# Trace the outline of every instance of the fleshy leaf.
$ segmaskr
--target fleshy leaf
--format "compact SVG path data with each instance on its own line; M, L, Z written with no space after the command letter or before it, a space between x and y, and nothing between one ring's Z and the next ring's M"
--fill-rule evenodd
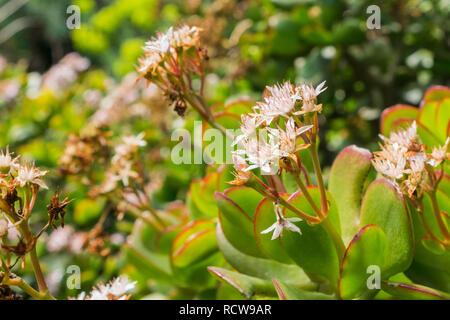
M196 233L190 236L176 251L172 251L171 257L173 265L177 267L185 267L198 261L203 259L216 252L218 247L216 242L214 229L207 229ZM178 239L174 239L174 243L176 243Z
M345 244L349 243L359 228L360 220L360 210L363 187L366 179L370 171L372 154L367 150L352 145L342 150L334 161L331 169L329 181L329 190L336 201L338 207L342 231L342 236Z
M392 126L395 120L402 118L403 119L408 119L412 120L417 119L419 113L419 109L415 107L408 105L398 104L391 107L385 109L382 114L380 120L380 132L385 136L389 136L392 129Z
M217 251L217 243L214 236L215 224L212 220L196 220L186 225L173 241L171 249L171 257L172 265L180 268L193 263Z
M385 278L407 269L411 263L413 256L414 240L410 215L402 195L390 181L385 179L380 179L371 183L367 190L362 202L361 213L361 226L372 224L379 226L385 232L388 243L384 274Z
M436 254L431 251L423 246L421 239L427 235L422 222L420 218L421 213L417 212L414 208L410 206L410 209L412 213L412 218L414 230L415 243L414 256L415 261L428 267L435 270L439 270L446 273L450 274L450 251L446 251L445 253L441 254ZM424 210L423 215L428 218L429 224L435 234L440 235L438 228L435 222L431 222L434 218L432 213L429 208L429 201L428 196L424 196Z
M256 211L254 222L254 235L256 239L258 245L262 252L269 257L280 262L289 264L294 262L291 259L284 250L279 240L271 240L271 234L262 234L261 232L267 229L274 223L275 219L275 214L273 201L269 199L265 198L260 203Z
M422 239L422 245L427 249L433 253L437 255L441 255L445 253L447 251L446 250L445 246L430 236L424 236Z
M247 299L250 299L256 294L260 295L275 296L276 292L271 282L267 280L263 280L259 278L253 277L236 272L231 271L223 268L215 267L207 267L208 271L213 275L223 282L230 285L234 288Z
M450 300L450 295L435 289L420 285L415 284L401 283L385 281L382 281L381 285L383 290L389 293L395 297L405 300Z
M432 266L426 265L415 260L408 270L405 273L408 277L416 283L432 287L441 291L450 292L450 269L445 270L447 271L440 270Z
M243 253L232 246L226 238L219 223L216 230L217 239L219 247L225 258L231 266L241 273L251 276L271 281L273 277L294 285L301 285L309 282L308 278L301 268L296 265L291 265L283 264L273 260L254 257Z
M423 100L428 101L439 100L445 97L450 97L450 88L443 86L432 86L425 92Z
M339 294L344 299L351 299L359 297L368 290L367 282L370 275L368 267L375 266L382 272L385 261L387 244L386 236L381 228L375 225L367 225L358 232L350 243L346 251L344 258L342 262L339 283Z
M295 225L301 229L302 235L288 230L283 231L281 238L281 242L283 247L292 260L301 267L308 273L319 276L330 281L331 285L336 287L339 274L339 262L336 250L332 241L328 234L320 224L310 225L305 221L295 222ZM301 192L297 192L290 197L288 201L297 208L314 216L313 210L304 196ZM328 217L340 234L339 218L336 204L330 193L326 193L329 201L329 217ZM317 187L308 187L311 196L316 204L320 203L320 193ZM286 217L298 217L290 211L285 210L284 212Z
M253 234L253 207L251 204L254 200L258 200L262 197L253 190L249 188L238 188L227 193L227 195L217 192L215 195L216 202L219 209L219 216L224 234L234 247L247 254L260 257L264 257L264 255L260 252ZM234 196L232 197L242 204L243 196L247 196L248 202L245 206L249 214L235 202L226 195ZM239 190L242 193L239 195ZM251 200L253 196L255 199Z
M204 217L217 217L217 207L215 203L214 197L214 193L217 189L217 182L218 176L216 172L208 174L204 179L195 180L191 183L190 188L190 196L195 205L195 207L199 209Z
M436 129L438 136L441 140L445 141L447 136L449 136L450 120L450 96L449 98L445 98L440 101L436 109L435 113L435 117Z
M273 279L273 284L280 300L335 300L332 296L317 292L307 291L287 284L279 280Z

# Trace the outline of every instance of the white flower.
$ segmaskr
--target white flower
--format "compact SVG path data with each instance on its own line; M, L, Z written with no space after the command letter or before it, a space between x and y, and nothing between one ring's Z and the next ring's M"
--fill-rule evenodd
M280 116L287 117L288 115L293 109L298 98L294 90L293 86L290 82L286 82L282 85L277 84L271 87L267 85L266 89L269 94L264 97L263 102L259 102L254 108L255 111L260 111L254 115L260 119L259 123L264 123L268 125L276 118Z
M130 136L126 136L122 138L126 145L127 145L133 148L134 149L140 147L146 146L147 144L147 142L143 139L145 134L146 133L142 132L136 136L132 135Z
M243 139L247 139L251 136L255 134L257 129L259 126L258 122L258 118L254 115L250 115L242 114L241 117L241 126L240 128L242 132L242 134L237 136L234 140L232 144L232 146L236 145L237 144Z
M271 134L277 139L279 143L280 155L286 157L298 151L297 144L296 146L297 137L303 133L307 132L308 130L312 129L313 125L303 126L299 128L295 126L295 122L293 118L289 118L285 125L287 129L283 130L279 128L278 129L268 128Z
M171 43L173 47L183 47L185 48L195 46L198 42L199 41L200 29L194 26L190 27L186 25L183 25L179 27L173 32L172 41Z
M12 153L10 153L8 147L6 147L6 151L4 153L2 149L0 149L0 173L7 174L15 170L19 167L18 160L19 156L14 158L11 157Z
M169 52L170 46L173 39L173 27L170 27L166 33L157 33L157 36L152 38L151 40L145 43L144 51L154 51L159 52L164 54L165 53Z
M153 73L161 62L162 62L162 58L160 54L153 52L146 52L144 57L139 58L139 65L137 68L138 72L142 74L151 73Z
M434 162L435 159L431 158L424 152L425 147L421 142L420 138L417 134L417 127L416 122L413 122L410 127L390 133L390 138L380 135L380 137L383 141L385 145L380 145L381 151L374 153L374 158L372 162L376 170L399 185L404 193L409 197L413 197L415 192L420 196L426 187L428 175L426 168L426 163Z
M34 162L31 167L26 165L22 166L19 167L18 171L17 182L18 180L20 186L22 187L26 185L27 184L32 184L37 185L45 189L49 189L48 188L44 182L40 179L42 177L48 173L48 171L42 171L35 167L35 166Z
M109 293L115 296L121 296L132 290L135 286L137 282L130 282L130 280L125 276L120 276L111 282L109 290Z
M322 105L316 105L317 96L328 88L325 87L324 89L325 81L324 81L315 88L311 85L309 86L305 84L301 85L300 87L296 88L296 93L299 98L303 102L301 111L294 113L298 115L316 111L319 112L321 111Z
M134 171L132 169L132 164L128 161L121 161L121 162L117 169L117 173L113 176L116 181L117 181L121 180L124 186L128 186L129 184L129 179L132 178L138 178L138 174Z
M253 137L243 142L244 149L237 150L234 154L241 155L246 155L246 160L251 164L246 168L242 171L247 171L255 169L260 168L262 174L273 174L273 167L280 157L280 153L279 146L271 137L268 143L265 138L256 139L258 138Z
M435 146L434 148L427 163L434 167L435 167L439 166L442 162L448 158L447 151L450 140L450 137L447 137L447 139L444 145L437 148Z
M400 158L396 165L392 162L388 160L384 160L379 158L375 158L373 162L375 169L384 175L393 179L400 179L403 177L405 169L406 162L406 158Z
M137 282L131 282L127 276L121 276L106 284L100 284L95 288L91 291L90 296L86 297L84 293L80 294L77 299L80 300L126 300L130 297L125 295L134 288Z
M237 185L242 185L246 183L250 178L251 176L251 172L247 171L246 170L248 166L245 160L241 157L237 155L233 155L233 159L235 172L233 172L233 174L235 178L233 181L228 182L228 184Z
M411 126L406 129L400 129L396 132L392 132L389 139L381 135L380 136L383 141L388 141L391 143L398 143L399 145L409 149L412 144L415 143L419 143L420 139L418 135L417 134L417 125L415 121L414 121Z
M279 237L282 233L283 229L285 229L290 230L290 231L299 233L300 235L302 234L300 228L299 228L294 224L291 222L296 222L301 221L303 220L297 217L289 218L285 218L282 213L279 204L274 204L277 221L272 225L268 228L262 231L261 234L266 234L272 231L273 231L273 234L271 240L273 240Z

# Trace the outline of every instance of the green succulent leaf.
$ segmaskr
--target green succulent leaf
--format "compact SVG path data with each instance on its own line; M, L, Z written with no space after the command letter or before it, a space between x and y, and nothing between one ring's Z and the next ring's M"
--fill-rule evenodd
M361 226L372 224L379 226L384 232L387 238L387 253L383 277L387 278L392 275L407 269L411 263L413 257L414 239L409 211L401 193L397 189L390 180L380 179L371 183L367 190L362 202L361 213Z
M300 229L302 233L301 235L295 232L284 230L281 237L282 246L293 261L308 273L319 276L330 281L331 286L336 287L339 274L339 259L334 245L328 234L320 224L310 225L305 221L294 222ZM288 201L297 208L314 216L313 210L303 194L299 191L292 195ZM339 233L340 227L336 203L330 193L326 193L329 201L329 218ZM316 204L320 204L320 193L317 187L308 187L311 196ZM285 217L297 217L293 212L285 210Z
M190 188L189 194L192 201L196 208L201 212L202 217L217 217L217 207L215 203L214 197L214 193L217 189L217 173L210 173L203 179L196 180L191 183Z
M445 141L448 136L450 136L450 97L446 97L448 98L443 98L438 104L437 108L435 112L435 117L436 129L438 136L441 140Z
M342 299L351 299L359 297L368 290L367 282L370 275L370 271L369 267L374 266L378 267L382 273L385 262L387 243L386 236L381 228L375 225L367 225L358 232L350 243L346 251L341 267L339 283L339 293Z
M273 277L294 285L300 285L309 283L309 279L301 268L295 265L288 265L272 260L255 257L246 254L233 247L225 236L219 223L216 230L217 239L220 250L229 264L239 272L247 275L271 281Z
M420 215L423 215L425 219L429 222L429 226L436 235L440 235L439 230L434 220L433 214L430 211L427 196L424 197L424 210L422 213L417 211L411 206L410 207L414 230L415 243L414 256L415 262L422 264L431 270L440 271L446 273L450 276L450 250L443 253L438 252L438 254L429 248L425 247L422 241L423 237L427 236L427 232L424 228ZM450 288L450 280L448 284Z
M364 185L367 177L370 171L372 154L368 150L351 145L342 150L334 161L331 170L329 180L329 190L336 201L339 212L343 240L346 245L349 243L359 228L361 200Z
M424 264L415 260L408 270L404 272L408 277L415 282L423 285L430 286L436 289L450 293L450 274L449 270L445 271L440 270L435 267Z
M284 249L281 245L280 241L276 240L271 240L270 234L263 234L260 232L270 227L274 223L274 219L275 215L273 201L269 199L265 198L260 203L256 211L254 219L254 235L256 239L258 245L262 252L267 256L282 263L288 264L293 263L292 259L288 256Z
M273 284L280 300L334 300L334 297L321 293L317 292L307 291L285 283L279 280L273 279Z
M415 284L403 283L392 282L386 281L382 281L381 285L382 289L397 298L408 300L450 300L450 295L435 289L420 285Z
M171 272L169 258L166 256L154 254L142 248L139 250L132 245L129 244L125 246L125 251L126 257L128 262L141 272L148 278L158 279L159 282L164 283L171 284L175 284L176 282Z
M247 299L251 299L255 294L261 295L272 296L270 297L276 296L276 292L271 282L267 280L263 280L259 278L253 277L236 272L231 271L223 268L215 267L208 267L208 271L222 282L228 284L234 288L242 295Z
M218 248L215 236L215 223L209 220L197 220L185 226L173 241L170 255L172 264L174 267L181 268L195 263L203 259L216 252Z
M398 104L391 107L385 109L382 114L380 120L380 131L383 135L388 137L393 128L393 123L398 119L407 119L411 120L417 119L419 113L419 109L415 107L408 105Z
M219 216L224 234L233 246L239 250L247 254L259 257L264 257L257 245L253 233L253 216L259 201L262 199L262 196L253 189L245 187L228 188L225 193L216 192L215 197L217 205L219 208Z
M446 97L450 97L450 90L448 87L442 86L432 86L425 92L423 100L427 101L440 100Z
M430 236L424 236L421 240L423 246L427 249L433 253L437 255L441 255L445 253L446 251L446 249L444 245L435 239Z

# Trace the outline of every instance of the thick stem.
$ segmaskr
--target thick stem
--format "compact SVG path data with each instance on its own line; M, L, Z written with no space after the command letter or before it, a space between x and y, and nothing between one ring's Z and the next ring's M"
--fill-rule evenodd
M450 234L444 222L440 213L440 212L436 196L436 191L431 191L433 192L429 192L429 195L431 200L433 212L437 223L440 230L443 236L446 241L450 240Z
M309 148L312 158L317 181L320 193L321 203L321 211L323 216L326 216L328 212L328 207L325 188L319 160L318 155L318 153L316 147L316 143L311 143L311 147Z
M30 256L34 272L38 283L39 291L42 293L48 292L48 289L44 276L40 267L40 265L36 251L36 250L35 246L30 252Z
M16 286L23 290L26 293L32 297L39 300L56 300L50 293L48 290L45 292L41 292L37 291L33 288L21 278L17 277L13 279L5 279L2 283L9 286Z
M338 256L340 262L341 262L345 254L346 248L341 237L334 226L329 217L326 217L323 221L322 219L321 226L325 229L332 240L336 249Z
M38 284L39 290L41 293L49 291L43 274L40 265L36 251L35 245L37 245L34 243L32 248L29 253L36 279ZM27 245L33 243L33 237L30 229L26 221L22 226L22 231L23 235L26 239Z

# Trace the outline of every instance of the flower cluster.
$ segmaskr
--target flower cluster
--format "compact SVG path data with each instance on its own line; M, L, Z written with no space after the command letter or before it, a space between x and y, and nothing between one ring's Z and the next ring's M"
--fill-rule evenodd
M244 184L249 177L245 172L260 167L262 174L273 174L280 158L291 158L297 161L296 152L309 146L306 134L314 129L314 125L310 116L312 112L321 112L321 105L317 105L317 96L326 89L323 82L316 87L304 85L296 87L289 82L285 82L281 85L278 84L267 88L262 102L258 102L253 108L254 112L241 116L241 133L233 142L241 147L235 152L234 159L237 179L230 183L238 185ZM303 143L299 143L299 137L303 138ZM302 115L304 117L303 121L298 117Z
M104 132L100 128L86 134L80 135L70 134L66 142L66 147L59 160L60 170L63 174L78 175L76 174L86 173L92 170L94 163L104 163L108 155L108 150L107 139L109 134Z
M88 296L83 291L77 298L77 300L128 300L132 295L127 293L132 290L136 285L137 282L132 282L125 276L121 276L105 284L100 284L95 287Z
M200 45L200 29L196 27L190 27L186 25L182 25L176 28L170 27L166 33L159 33L143 46L144 55L139 61L138 71L140 75L139 78L144 78L158 86L164 93L174 107L175 111L182 116L186 109L186 102L192 103L192 98L193 86L191 80L191 76L199 76L203 79L199 91L200 95L203 87L204 64L207 59L206 52Z
M233 157L235 172L235 179L229 183L235 185L251 184L256 190L274 201L276 222L261 233L265 234L273 231L272 240L279 237L285 229L301 234L300 230L293 222L301 221L301 218L285 218L280 207L280 201L284 201L278 193L276 183L273 177L281 171L277 168L284 169L294 175L295 180L303 192L308 193L300 177L302 164L298 152L316 143L318 124L316 114L321 111L322 106L317 104L317 96L325 90L323 82L315 88L311 85L303 85L296 87L289 82L267 87L262 101L257 103L253 108L254 112L241 116L241 134L236 137L233 143L239 147L234 153ZM266 175L269 186L255 176L254 181L250 182L252 175L251 170L259 168L262 175ZM318 219L303 212L296 211L300 216L309 220L316 220ZM321 177L320 168L315 168L317 175ZM327 209L323 204L323 215L326 215ZM317 206L313 203L311 207L318 211ZM323 188L323 183L320 178L320 187ZM325 198L322 203L327 203ZM318 217L320 212L315 212Z
M14 158L6 147L6 151L0 150L0 188L3 200L9 201L10 206L18 199L13 199L18 196L15 188L29 186L35 193L40 187L47 189L46 185L41 178L46 175L49 171L42 171L34 166L36 164L19 164L19 156Z
M443 146L435 147L431 153L426 153L426 149L417 133L417 125L414 121L407 129L400 129L396 132L392 132L389 138L382 135L380 137L384 144L380 144L381 150L374 153L373 164L376 170L384 176L397 183L402 191L410 198L416 197L420 198L424 191L428 191L434 187L430 185L430 174L434 171L428 169L431 167L436 167L443 163L444 160L450 159L450 155L447 151L450 139L449 137Z
M76 80L78 76L78 74L88 69L90 65L90 63L88 59L80 56L80 55L74 52L68 54L49 70L43 75L41 84L41 88L49 89L55 93L61 94L65 88L66 88Z
M118 181L122 182L123 186L128 187L131 179L139 179L139 174L132 168L136 166L136 155L139 147L146 146L147 142L143 139L145 133L141 133L136 136L131 135L122 137L123 142L114 147L115 153L111 160L111 165L107 170L105 179L100 187L100 193L106 193L115 189Z

